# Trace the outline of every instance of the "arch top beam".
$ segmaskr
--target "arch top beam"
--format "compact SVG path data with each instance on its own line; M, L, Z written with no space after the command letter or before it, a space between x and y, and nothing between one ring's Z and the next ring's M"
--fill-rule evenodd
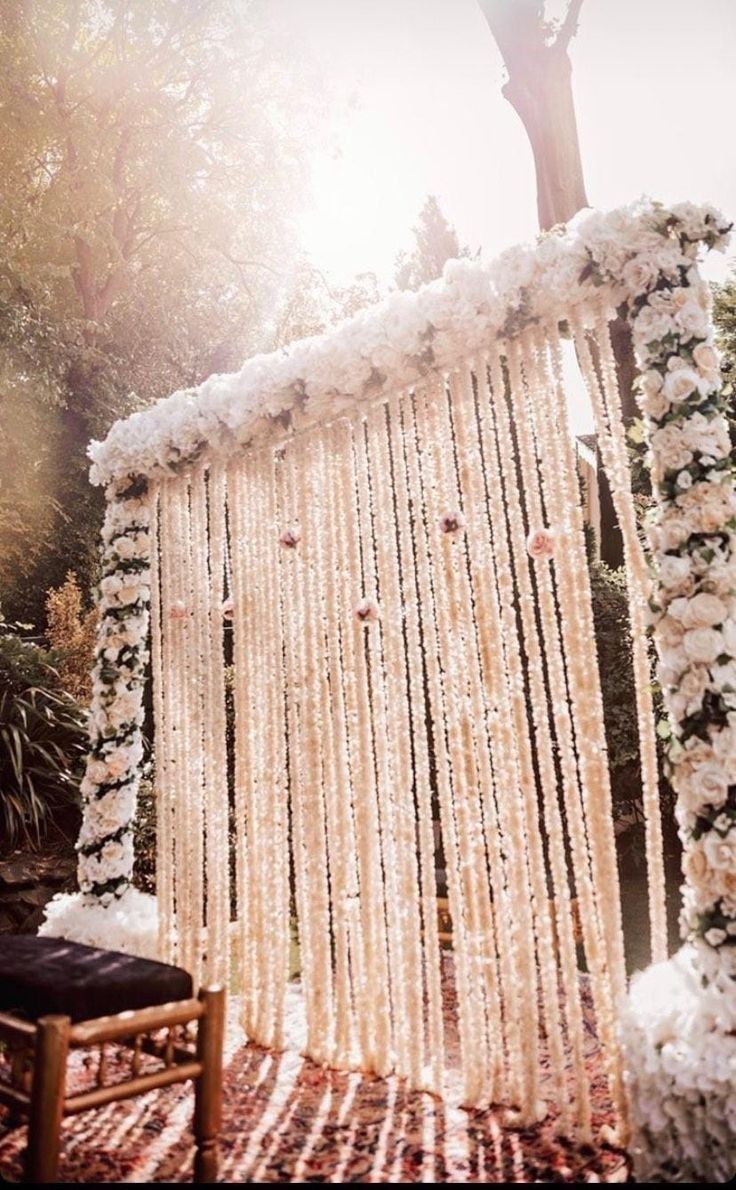
M648 200L608 212L583 209L567 224L542 234L535 242L512 247L491 263L463 260L447 262L442 278L414 292L400 291L322 334L293 343L288 349L253 357L237 373L210 376L200 387L179 391L113 425L105 441L90 444L92 482L126 486L134 476L162 480L198 462L239 454L245 447L271 437L280 437L354 409L357 404L409 387L434 371L446 371L488 347L492 341L513 338L532 325L564 321L575 312L584 320L593 296L608 299L611 309L635 304L660 275L675 279L681 263L693 264L701 247L724 250L730 226L715 208L684 203L668 207Z

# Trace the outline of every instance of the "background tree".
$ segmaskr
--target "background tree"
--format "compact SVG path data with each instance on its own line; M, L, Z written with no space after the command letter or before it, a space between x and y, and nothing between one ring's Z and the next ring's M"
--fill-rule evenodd
M713 315L716 328L718 346L722 353L723 390L729 399L729 415L732 443L736 448L736 275L732 275L724 285L714 287L714 300Z
M560 22L545 18L545 0L478 0L504 61L508 76L502 92L521 118L532 148L535 167L539 226L542 231L567 221L588 204L576 120L569 45L576 32L583 0L568 0L565 16ZM617 367L624 416L627 422L637 415L634 386L636 371L628 323L619 317L611 325L611 336ZM601 519L601 559L615 568L623 563L623 546L610 491L599 454L598 467Z
M39 619L46 587L59 584L71 566L84 586L93 571L100 496L87 488L85 448L90 437L103 435L115 418L178 387L196 384L212 371L228 370L268 342L283 280L295 252L290 219L304 183L302 149L312 112L294 55L268 35L261 4L213 0L11 0L0 9L0 53L5 67L0 82L0 343L9 348L3 358L0 587L8 616Z
M323 273L304 259L298 262L291 275L291 279L276 315L272 348L282 347L298 339L318 334L338 322L377 302L381 295L376 275L371 272L356 275L348 286L338 286L330 283Z
M561 24L545 19L545 0L478 0L500 50L508 73L502 92L523 121L533 151L536 175L539 226L543 231L569 219L579 210L588 205L583 174L571 80L571 66L568 50L570 42L575 33L583 0L570 0L564 20Z
M446 218L435 195L428 195L413 229L414 245L412 249L400 253L395 262L395 285L401 290L416 290L422 285L441 276L447 260L471 256L469 247L461 245L456 231Z

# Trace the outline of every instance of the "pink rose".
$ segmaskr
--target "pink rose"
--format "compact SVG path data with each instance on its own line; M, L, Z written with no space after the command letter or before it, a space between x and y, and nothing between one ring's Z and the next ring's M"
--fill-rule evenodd
M365 598L355 607L355 615L358 620L363 623L370 623L378 620L380 614L378 605L375 600L369 598Z
M465 519L462 513L458 511L453 511L443 515L439 521L439 526L442 533L449 534L465 528Z
M527 539L527 550L530 556L535 559L551 559L555 552L555 537L554 532L546 528L531 531Z

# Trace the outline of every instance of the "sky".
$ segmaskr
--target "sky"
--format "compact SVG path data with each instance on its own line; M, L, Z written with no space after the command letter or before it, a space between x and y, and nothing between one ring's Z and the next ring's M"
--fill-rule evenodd
M537 232L535 180L530 146L518 117L501 93L504 64L476 0L268 0L267 8L276 22L283 23L325 80L328 103L324 128L311 154L311 195L298 223L303 247L317 267L336 283L347 283L357 272L374 271L384 285L390 281L397 252L411 245L411 228L427 194L435 194L461 240L488 260L511 244L532 238ZM736 216L736 174L732 151L736 88L736 0L584 0L578 33L571 45L574 90L587 192L591 205L609 209L645 194L667 201L710 201ZM722 281L728 264L713 253L706 275ZM565 10L564 0L548 0L547 15L555 17Z
M489 257L536 232L535 182L530 148L519 119L501 94L504 66L476 0L268 0L273 17L283 21L321 71L331 96L328 126L312 155L312 202L301 218L302 241L316 263L338 281L370 269L388 278L397 252L409 243L411 227L427 193L434 193L463 240ZM707 200L736 213L736 180L729 129L736 106L736 0L584 0L578 33L572 44L573 82L588 195L592 205L610 208L645 193L666 200ZM551 16L565 7L561 0L547 1Z

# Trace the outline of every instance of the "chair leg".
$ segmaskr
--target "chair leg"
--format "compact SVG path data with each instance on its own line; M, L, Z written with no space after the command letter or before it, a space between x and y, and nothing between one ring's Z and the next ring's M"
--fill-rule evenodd
M56 1183L65 1090L65 1078L69 1042L70 1018L66 1016L46 1016L37 1022L36 1040L31 1092L28 1133L28 1144L25 1163L25 1182L39 1184Z
M222 987L201 990L199 998L204 1004L206 1010L198 1025L197 1056L203 1067L202 1074L196 1079L194 1125L196 1151L193 1182L207 1184L216 1182L219 1162L218 1137L221 1123L223 1048L225 1021L225 992Z

